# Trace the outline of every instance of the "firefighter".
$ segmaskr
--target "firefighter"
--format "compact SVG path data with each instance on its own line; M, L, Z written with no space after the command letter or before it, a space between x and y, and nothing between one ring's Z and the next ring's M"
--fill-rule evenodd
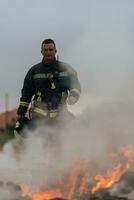
M56 55L57 51L55 43L52 39L45 39L41 45L41 51L43 58L41 62L31 67L26 76L24 80L20 102L17 112L18 122L25 120L25 116L29 106L32 100L32 105L31 112L32 118L39 118L43 117L51 119L57 117L61 113L66 115L68 113L71 117L71 115L67 110L67 104L71 105L76 103L80 97L81 89L79 81L77 75L76 71L68 64L60 61L56 59Z

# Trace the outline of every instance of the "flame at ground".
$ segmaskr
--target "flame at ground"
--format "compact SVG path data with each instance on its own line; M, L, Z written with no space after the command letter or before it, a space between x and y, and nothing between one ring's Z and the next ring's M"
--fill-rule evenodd
M53 191L49 190L51 191L43 192L39 192L35 194L32 196L32 200L48 200L56 197L60 197L58 198L62 197L62 194L58 193L58 190L57 192L52 190Z
M134 147L131 145L124 148L121 148L115 155L115 153L111 155L110 159L112 159L114 164L109 169L105 170L105 173L96 173L95 176L92 170L95 167L91 165L93 164L89 162L89 158L79 159L72 167L68 173L64 174L62 178L52 187L48 189L43 189L43 191L32 192L31 193L27 186L23 187L22 186L23 196L28 196L32 198L32 200L48 200L52 198L59 197L70 199L70 200L83 195L88 194L94 193L100 189L107 188L111 187L114 183L118 182L123 174L128 171L134 171L132 167L134 163Z
M131 170L132 165L134 162L134 147L130 145L131 146L125 147L127 148L122 148L120 149L118 154L115 155L115 157L120 156L117 158L122 159L122 160L123 161L119 160L117 165L107 171L107 172L104 176L100 175L96 175L95 179L98 181L96 185L92 188L92 193L94 193L98 190L102 188L108 188L114 184L116 182L120 180L120 178L126 171Z
M62 195L59 190L60 189L50 189L43 192L44 191L31 192L27 186L26 185L22 185L21 187L22 191L22 195L23 197L28 196L32 198L32 200L47 200L51 199L55 197L60 197L58 198L62 197Z

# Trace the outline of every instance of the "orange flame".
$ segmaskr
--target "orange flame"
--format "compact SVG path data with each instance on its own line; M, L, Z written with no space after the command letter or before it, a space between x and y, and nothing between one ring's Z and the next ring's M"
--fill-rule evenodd
M54 190L55 189L46 190L45 192L41 191L34 192L30 192L29 188L25 185L21 185L22 192L22 196L24 197L27 196L32 198L32 200L47 200L51 199L55 197L62 197L62 195L58 189Z
M43 192L39 192L33 195L32 200L48 200L56 197L60 197L58 198L62 197L62 194L58 193L58 190L57 192L52 190L53 191L49 190L51 191Z
M119 155L122 155L118 157L124 157L122 158L126 160L122 163L119 162L116 167L115 165L112 169L108 170L105 176L104 178L102 175L96 175L95 178L98 182L97 183L92 189L92 193L94 193L98 190L104 188L108 188L114 184L115 182L119 181L121 176L128 170L132 167L132 165L134 162L134 147L131 145L129 145L129 146L125 148L121 148L119 151Z
M49 199L57 197L62 198L66 198L70 200L80 196L89 194L94 193L100 189L108 188L112 186L115 183L119 181L121 177L125 172L130 170L134 170L132 167L134 163L134 147L131 145L128 146L120 149L116 154L112 154L112 156L111 160L115 163L110 169L106 170L106 173L102 175L102 173L98 173L95 175L93 175L91 163L89 163L89 159L79 159L79 161L75 162L74 166L70 168L72 169L65 175L65 173L63 176L52 188L41 191L37 191L31 192L30 191L27 186L22 185L22 195L24 196L28 196L32 198L32 200L49 200ZM95 180L96 184L91 186L91 183L89 187L89 181L93 182Z
M102 188L109 188L111 185L119 180L122 174L121 167L120 163L119 165L115 166L113 169L109 170L108 171L106 175L108 177L106 178L101 175L96 175L95 179L98 181L96 185L96 186L93 187L91 191L93 192L91 193L94 193L98 190Z

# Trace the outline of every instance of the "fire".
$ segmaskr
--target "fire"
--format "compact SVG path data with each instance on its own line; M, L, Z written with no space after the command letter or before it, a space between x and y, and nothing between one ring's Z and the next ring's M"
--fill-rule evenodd
M79 159L71 168L67 174L64 174L62 178L52 187L48 189L43 189L43 191L38 191L30 192L29 188L28 187L23 185L22 188L22 195L24 196L28 196L32 198L32 200L48 200L56 197L69 199L70 200L80 196L90 194L88 195L93 194L99 190L100 189L108 188L112 186L114 183L118 182L123 174L128 171L134 171L133 167L134 161L134 147L131 145L120 149L119 150L115 155L115 153L111 155L110 159L111 159L113 164L110 169L105 170L105 174L104 172L94 174L92 170L93 168L92 164L93 163L89 162L89 158Z
M43 192L44 191L31 192L27 186L25 185L21 185L22 192L22 196L24 197L27 196L32 198L32 200L47 200L51 199L55 197L62 197L62 195L59 190L58 188L57 190L51 189L47 190Z
M89 193L88 188L88 182L90 178L90 171L89 164L87 159L82 159L78 161L77 161L68 173L63 176L65 177L62 177L62 180L57 181L56 186L53 186L52 188L41 191L38 191L30 192L30 189L25 185L23 185L21 186L22 190L22 195L25 196L23 197L28 196L32 198L32 200L47 200L51 199L55 197L61 198L72 199L76 196L81 196L81 195Z
M134 163L134 147L131 145L129 145L129 146L125 148L121 148L119 151L119 154L116 155L116 157L119 156L119 158L122 158L122 162L119 160L117 165L112 168L109 170L107 172L105 176L100 175L96 175L95 179L98 181L96 185L92 188L92 193L94 193L98 190L104 188L108 188L114 184L115 182L119 181L121 176L127 171L132 168L132 164Z
M120 178L123 173L121 170L121 166L120 164L114 167L114 168L107 171L106 178L101 175L96 175L95 179L98 181L96 185L96 187L95 185L92 189L92 193L94 193L98 190L102 188L109 188L112 184L113 186L113 183L117 182Z
M50 190L51 191L45 192L38 192L38 193L33 195L32 200L47 200L57 197L62 197L62 194L58 193L57 191L57 194L55 190L55 192Z

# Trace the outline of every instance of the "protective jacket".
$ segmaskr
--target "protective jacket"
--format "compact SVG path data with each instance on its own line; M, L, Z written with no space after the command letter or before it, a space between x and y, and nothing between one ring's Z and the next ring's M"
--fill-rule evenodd
M46 64L44 60L43 58L42 62L39 63L33 66L28 72L24 80L24 82L22 90L22 94L20 100L20 104L18 109L17 114L21 115L25 114L30 103L33 98L33 107L36 112L38 112L38 111L43 114L44 111L47 110L59 109L61 106L65 106L67 97L71 94L73 96L78 100L80 96L81 90L80 84L78 80L76 71L69 65L60 61L54 60L54 62L50 64Z

